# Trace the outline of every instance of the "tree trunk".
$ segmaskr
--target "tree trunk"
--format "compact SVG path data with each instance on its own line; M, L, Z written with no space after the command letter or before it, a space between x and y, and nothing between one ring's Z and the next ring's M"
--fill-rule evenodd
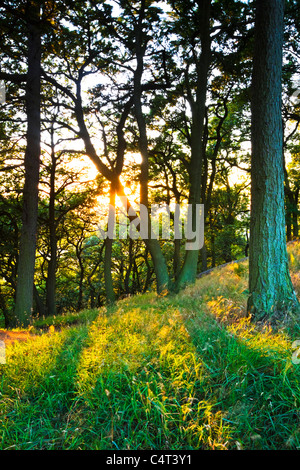
M124 286L125 292L126 294L130 294L132 291L132 286L130 286L130 276L132 268L133 262L133 241L130 237L129 242L129 250L128 261L129 265L126 271L124 282Z
M137 65L134 76L134 92L133 99L135 115L139 130L139 149L142 157L140 177L140 204L146 208L148 213L148 232L144 238L145 243L151 255L156 275L157 285L157 292L162 293L169 289L169 276L167 266L158 240L151 237L151 220L149 212L148 197L149 163L148 143L146 121L142 109L142 78L144 67L144 57L146 50L146 36L143 30L143 21L145 14L145 1L142 0L139 18L136 31L136 55Z
M115 188L112 182L110 188L110 199L109 216L107 237L105 240L104 270L105 289L106 293L106 299L108 303L112 303L116 301L115 293L113 288L112 269L112 247L114 235L115 221Z
M206 271L208 269L207 262L207 248L205 244L204 244L201 250L201 271Z
M126 211L130 222L134 220L137 222L136 226L137 230L140 230L141 236L145 244L145 245L151 256L153 264L156 277L156 285L158 294L165 293L169 288L169 276L167 267L165 259L160 246L159 241L155 238L149 232L145 233L146 232L145 227L142 231L141 226L141 219L137 215L124 192L124 188L119 178L115 181L116 187L116 191L121 200Z
M33 292L33 296L37 313L41 316L45 316L46 312L46 310L43 302L40 296L37 288L35 284L34 285Z
M288 242L292 240L292 223L291 210L290 203L291 202L287 201L286 216L286 237Z
M180 252L181 244L181 240L179 239L174 239L174 250L173 257L174 255L173 264L173 270L175 282L176 282L179 277L181 266L181 256Z
M198 14L201 19L200 33L201 41L201 54L199 59L196 63L197 77L197 84L196 97L193 98L190 88L188 75L187 78L188 98L191 106L192 115L191 136L191 158L189 175L190 181L189 203L192 208L192 228L194 233L196 229L195 219L196 217L196 205L201 203L201 180L203 164L203 136L207 85L208 73L210 61L210 12L211 0L202 0L199 4L199 9ZM187 284L195 281L197 273L197 266L199 253L199 249L194 249L186 250L184 262L176 284L176 289L180 289Z
M146 247L145 251L144 256L145 263L147 267L147 274L145 282L143 289L143 293L146 293L150 285L152 275L153 271L153 267L152 269L151 266L150 267L147 257L148 259L148 250Z
M6 300L5 297L1 291L1 284L0 286L0 308L4 317L5 324L5 328L8 328L10 325L11 320L11 316L6 304Z
M51 155L50 187L49 204L49 230L50 252L50 259L48 263L47 279L46 284L47 298L46 302L48 315L56 315L56 278L57 256L57 236L56 231L55 208L55 187L56 165L56 160L54 150L53 136L54 132L52 128L51 137L52 144Z
M252 136L251 187L251 212L249 258L249 289L248 310L255 319L270 319L275 313L281 315L297 302L289 274L285 230L284 191L284 174L282 150L281 81L283 33L284 0L257 0L252 91Z
M299 235L298 216L299 213L298 208L299 192L299 188L298 188L294 191L293 204L294 202L292 218L293 224L293 239L297 239Z
M31 319L33 300L33 288L35 263L36 241L38 206L38 192L40 157L40 75L41 53L41 37L38 24L39 20L39 6L32 3L31 8L31 16L28 25L29 34L28 39L28 68L26 88L27 135L27 143L24 162L25 168L25 180L23 194L23 203L22 226L19 250L18 273L16 294L15 315L15 325L25 327L30 323Z
M77 304L77 311L81 311L83 307L83 291L84 271L84 267L81 255L82 255L82 250L81 246L77 246L76 248L79 265L80 268L79 273L78 297Z

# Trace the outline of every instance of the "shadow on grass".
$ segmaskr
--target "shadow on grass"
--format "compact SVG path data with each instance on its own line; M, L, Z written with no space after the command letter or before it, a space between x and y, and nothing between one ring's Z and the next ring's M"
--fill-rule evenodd
M199 360L203 361L210 372L209 377L211 393L211 398L222 413L224 423L231 423L231 443L228 448L259 449L272 450L300 448L300 422L299 418L300 390L299 382L300 376L299 366L293 364L291 360L292 354L290 343L287 336L283 333L275 333L271 329L259 330L245 317L229 325L225 321L221 323L207 312L186 319L186 325L196 349Z
M2 366L1 409L1 449L12 449L19 450L63 448L65 441L70 430L68 425L76 399L76 387L75 389L77 363L88 336L88 328L82 326L80 329L68 328L58 333L50 334L44 334L30 343L24 344L15 344L9 353L7 365Z
M222 324L208 312L203 310L204 304L200 297L184 294L160 300L151 295L119 302L107 315L102 314L90 325L64 329L51 335L47 334L29 345L19 345L11 349L8 359L12 363L2 367L1 404L2 449L109 449L158 449L162 450L199 449L292 449L300 446L299 425L299 369L291 363L287 339L270 331L262 332L253 331L245 319L230 325Z

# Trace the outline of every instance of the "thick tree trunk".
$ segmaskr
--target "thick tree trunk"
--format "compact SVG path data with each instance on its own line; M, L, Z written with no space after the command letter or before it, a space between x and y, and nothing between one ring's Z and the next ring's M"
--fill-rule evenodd
M25 155L25 181L23 193L23 211L22 226L19 251L18 272L16 295L15 314L15 324L19 326L26 326L30 323L32 311L33 299L33 291L35 260L38 207L38 190L40 158L40 74L41 52L41 38L39 28L35 23L39 21L39 7L32 4L31 9L32 14L28 26L29 31L28 46L28 69L26 89L27 135L27 145Z
M253 70L252 97L252 153L251 176L252 180L251 195L251 214L249 260L249 289L248 310L256 319L269 318L274 314L282 314L297 303L289 273L285 229L284 192L284 173L282 153L281 80L283 33L284 0L257 0L256 31Z

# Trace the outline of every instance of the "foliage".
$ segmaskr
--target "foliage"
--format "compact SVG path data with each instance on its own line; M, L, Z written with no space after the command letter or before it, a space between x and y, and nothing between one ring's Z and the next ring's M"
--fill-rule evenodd
M203 129L199 136L199 100L203 53L203 1L136 2L74 1L41 2L42 71L41 116L41 140L42 144L35 282L34 315L52 312L48 300L55 295L55 308L58 314L71 310L104 305L107 299L104 264L106 249L102 240L90 237L97 237L98 209L108 202L111 181L116 179L121 183L131 205L140 199L140 182L144 179L149 203L186 203L191 196L191 182L197 172L196 192L205 207L205 246L198 257L196 273L243 256L248 245L250 153L250 109L254 14L253 2L212 0L209 31L210 50ZM0 77L6 81L6 103L0 106L1 150L1 213L1 247L0 313L8 322L14 306L19 248L20 210L24 180L24 137L27 123L24 108L25 75L27 70L27 28L25 3L6 0L0 8L0 22L3 28ZM286 11L283 80L283 118L285 129L287 239L297 238L299 213L298 146L299 103L295 101L295 79L299 70L299 31L298 12L294 1L288 1ZM156 288L157 272L151 251L141 240L118 240L113 243L111 257L112 290L117 298ZM187 254L184 244L162 239L159 248L170 278L170 287L176 283ZM87 178L82 167L96 169L98 176ZM202 161L196 173L193 161L198 161L200 150Z

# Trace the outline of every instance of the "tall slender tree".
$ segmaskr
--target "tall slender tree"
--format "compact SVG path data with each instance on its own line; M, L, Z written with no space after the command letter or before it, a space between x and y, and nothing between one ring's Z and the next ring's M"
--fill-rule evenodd
M197 229L196 224L196 207L201 201L201 182L203 167L203 135L208 77L209 69L211 58L211 34L210 30L211 12L211 0L199 0L190 4L192 13L194 31L188 33L188 40L196 73L196 82L195 93L192 92L191 81L189 76L190 72L190 61L187 62L187 67L185 73L185 84L187 97L191 110L192 119L190 136L191 156L189 167L189 178L190 182L189 197L189 203L192 209L192 227L194 234ZM195 281L197 272L197 267L199 252L199 247L192 249L186 250L184 262L177 280L177 288L181 288L186 284ZM181 20L185 21L183 12L186 7L183 2L178 2L177 8L181 8ZM196 41L196 37L200 37L200 44ZM200 54L197 50L201 48Z
M252 85L252 117L251 210L249 260L249 290L248 309L256 319L269 319L275 315L282 314L297 303L289 273L286 243L284 201L284 173L282 153L283 147L281 104L281 84L284 14L284 0L257 0L256 5L255 38Z
M35 262L36 240L38 208L38 190L40 158L40 90L41 40L40 17L40 7L39 2L28 2L27 6L28 10L26 15L27 20L28 42L28 64L26 88L27 137L27 145L25 153L25 181L23 193L23 205L22 226L19 251L18 272L16 295L15 314L15 321L17 325L27 326L30 322L33 298L33 286Z

